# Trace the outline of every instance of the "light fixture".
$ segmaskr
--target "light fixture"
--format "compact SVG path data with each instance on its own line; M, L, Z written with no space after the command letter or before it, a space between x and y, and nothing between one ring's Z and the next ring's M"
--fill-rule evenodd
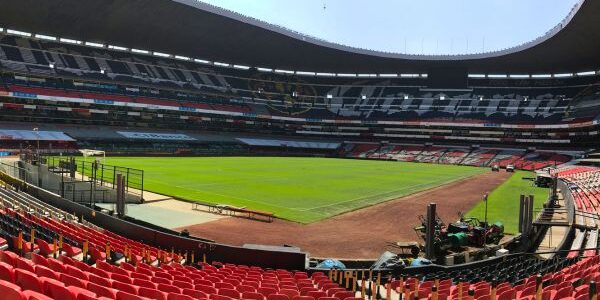
M328 99L332 99L333 98L332 94L327 94L326 97Z
M53 69L55 68L55 64L54 63L50 63L49 66L52 70Z
M366 100L367 96L366 98L366 95L362 95L361 98L362 100Z

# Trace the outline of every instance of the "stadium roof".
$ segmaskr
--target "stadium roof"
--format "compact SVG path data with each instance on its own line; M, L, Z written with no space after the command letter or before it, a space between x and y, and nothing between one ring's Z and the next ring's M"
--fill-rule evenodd
M314 38L194 0L85 0L64 0L50 1L20 0L4 2L0 14L0 27L90 42L96 42L233 64L286 70L340 73L426 73L432 69L453 69L466 70L471 73L506 74L532 74L574 72L597 70L600 66L600 10L600 1L582 0L563 21L542 37L525 44L500 51L478 54L438 56L397 54L354 48L336 44Z

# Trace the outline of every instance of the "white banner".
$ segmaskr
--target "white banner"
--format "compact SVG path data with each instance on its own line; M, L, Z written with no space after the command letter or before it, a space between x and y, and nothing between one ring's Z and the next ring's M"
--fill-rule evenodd
M22 130L16 130L0 129L0 140L20 140L37 141L35 140L44 141L75 141L74 139L68 136L62 132L54 131L44 131Z

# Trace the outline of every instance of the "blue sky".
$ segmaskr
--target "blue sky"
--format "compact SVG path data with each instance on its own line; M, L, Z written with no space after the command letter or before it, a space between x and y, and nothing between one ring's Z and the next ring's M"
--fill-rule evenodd
M416 54L459 54L498 50L528 42L542 35L561 21L569 12L577 0L387 0L201 0L201 1L329 41L362 48L392 52Z

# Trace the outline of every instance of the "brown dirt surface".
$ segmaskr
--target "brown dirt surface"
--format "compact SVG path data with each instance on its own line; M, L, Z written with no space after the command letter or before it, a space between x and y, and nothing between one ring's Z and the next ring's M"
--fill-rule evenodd
M432 189L340 215L321 221L305 225L284 220L277 219L272 223L268 223L232 217L186 227L192 235L210 239L223 243L240 246L244 244L289 245L299 247L313 257L329 257L353 259L375 259L386 250L392 250L386 245L386 241L401 242L420 241L412 227L419 225L418 215L426 214L426 205L432 202L437 203L437 213L446 223L456 221L459 211L466 212L482 199L483 194L491 191L510 177L511 173L501 172L489 172Z

